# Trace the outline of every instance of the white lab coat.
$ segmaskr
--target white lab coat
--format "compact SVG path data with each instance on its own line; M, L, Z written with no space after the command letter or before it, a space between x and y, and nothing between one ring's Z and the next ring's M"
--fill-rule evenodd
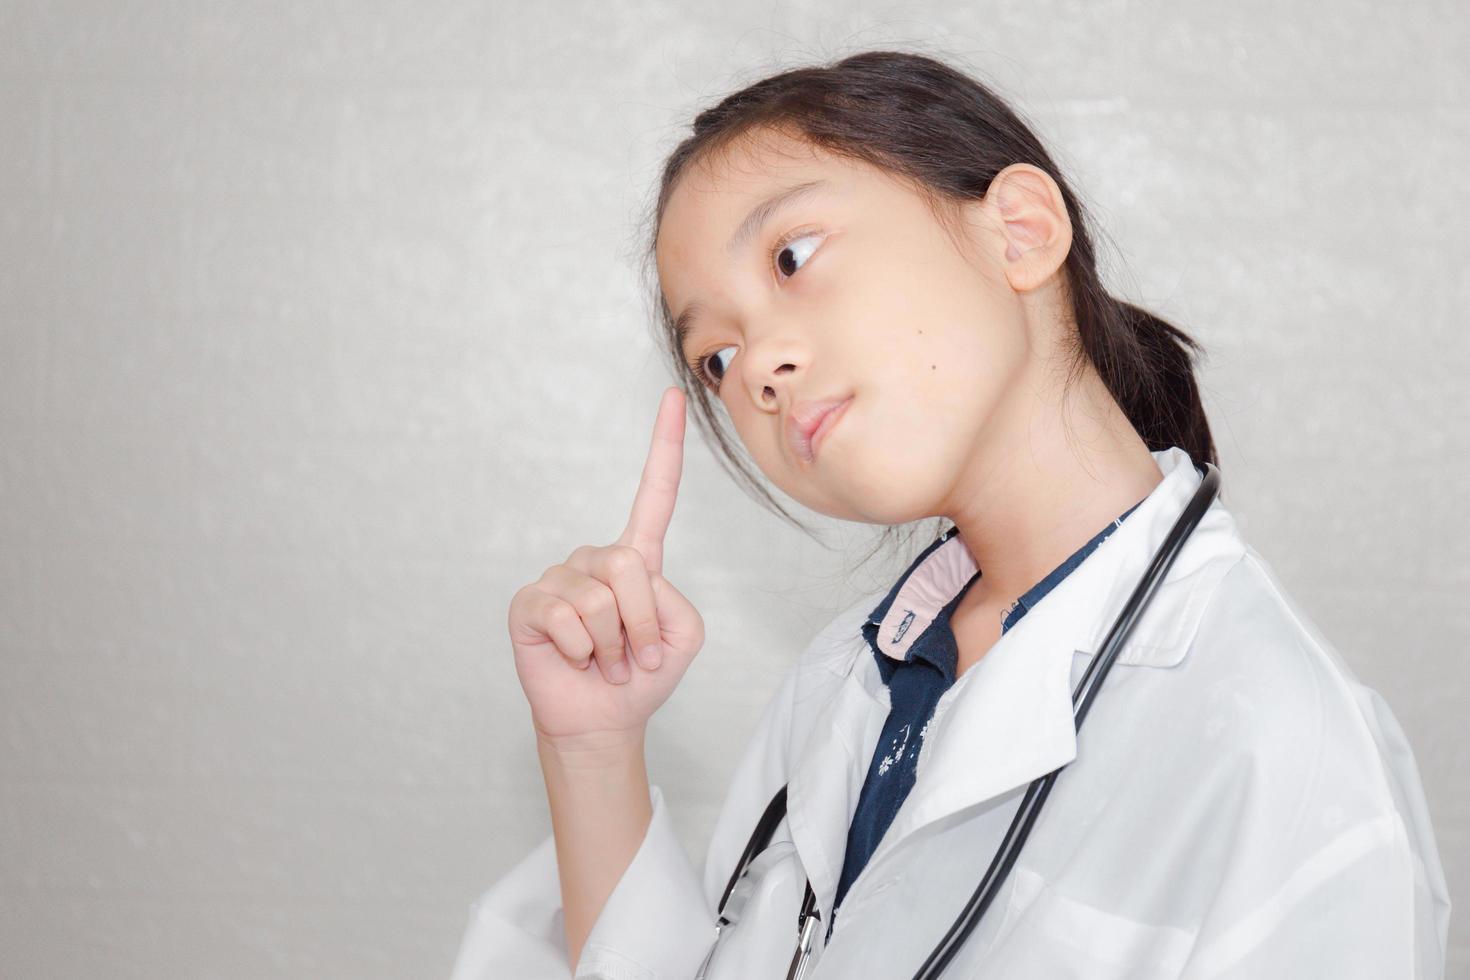
M1290 598L1217 497L1155 592L1077 733L1070 697L1090 658L1201 479L1183 449L1154 452L1165 478L1127 519L947 690L937 705L918 759L917 782L848 895L810 979L910 978L954 920L981 879L1030 781L1066 763L1006 884L945 973L946 977L1298 980L1438 980L1443 976L1450 902L1413 754L1388 705L1363 684ZM789 781L789 811L774 839L792 841L816 893L825 931L842 866L847 829L888 709L887 692L859 626L887 590L847 607L819 632L787 673L741 756L700 873L680 846L658 785L649 832L592 929L574 976L604 980L689 980L712 944L716 903L757 819L776 789ZM553 840L551 836L474 902L451 980L568 977ZM794 949L795 921L769 941Z

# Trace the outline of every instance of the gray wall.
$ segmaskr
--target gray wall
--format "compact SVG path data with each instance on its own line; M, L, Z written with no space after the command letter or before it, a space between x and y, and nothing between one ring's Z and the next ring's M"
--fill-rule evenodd
M549 829L528 719L504 635L510 594L580 543L609 543L625 521L666 370L654 355L636 278L637 237L660 161L700 105L770 69L872 46L914 47L954 60L1000 87L1037 124L1118 245L1110 283L1191 330L1211 351L1201 371L1231 505L1251 539L1364 680L1384 693L1413 741L1456 901L1470 900L1470 762L1463 723L1470 633L1470 417L1465 392L1470 135L1470 16L1462 0L1389 4L963 2L900 14L889 4L498 3L0 2L0 880L0 976L427 978L448 972L471 900ZM731 765L781 671L828 616L898 566L844 572L871 537L828 523L827 549L784 527L737 491L693 433L665 571L705 614L707 649L651 728L651 764L691 850L701 856ZM1470 976L1470 915L1455 909L1451 976Z

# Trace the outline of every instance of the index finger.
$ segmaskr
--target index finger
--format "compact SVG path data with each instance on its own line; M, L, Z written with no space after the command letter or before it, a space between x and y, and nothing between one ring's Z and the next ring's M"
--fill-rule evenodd
M673 513L682 471L686 400L681 388L670 386L664 390L656 417L651 443L627 524L617 543L632 546L643 554L646 566L650 572L661 572L663 539Z

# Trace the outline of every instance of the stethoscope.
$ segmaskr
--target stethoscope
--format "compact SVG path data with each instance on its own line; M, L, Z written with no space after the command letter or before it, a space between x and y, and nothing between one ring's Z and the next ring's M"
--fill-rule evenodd
M1220 476L1213 463L1194 464L1203 479L1167 536L1105 638L1100 651L1090 663L1073 695L1074 723L1078 730L1101 684L1133 626L1142 615L1158 584L1218 493ZM1038 816L1042 806L1063 766L1032 781L985 875L961 913L914 976L914 980L932 980L942 972L980 920L1007 877ZM768 847L777 826L786 815L787 787L783 785L765 808L721 897L715 940L695 980L704 978L720 942L721 930L731 922L725 916L726 906L738 882L753 860ZM807 970L821 920L813 889L808 878L797 922L798 940L786 980L802 980Z

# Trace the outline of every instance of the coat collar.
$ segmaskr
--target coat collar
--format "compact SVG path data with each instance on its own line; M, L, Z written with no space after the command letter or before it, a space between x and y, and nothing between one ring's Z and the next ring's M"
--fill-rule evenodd
M945 692L926 735L916 783L869 863L869 867L916 829L968 806L982 803L1073 761L1077 744L1071 697L1074 660L1083 663L1095 653L1154 555L1202 480L1185 450L1172 447L1152 453L1164 478L1120 525ZM888 704L872 652L859 626L827 652L822 665L845 679L817 719L790 779L788 812L792 834L827 921L841 870L847 831ZM1176 557L1113 665L1170 669L1184 660L1213 591L1245 550L1233 517L1216 498ZM887 595L892 596L908 582L916 582L914 616L905 628L890 604L877 606L883 615L880 635L890 639L902 629L913 631L927 609L937 610L974 572L959 537L934 542L918 559ZM922 579L913 579L912 571L931 568Z

